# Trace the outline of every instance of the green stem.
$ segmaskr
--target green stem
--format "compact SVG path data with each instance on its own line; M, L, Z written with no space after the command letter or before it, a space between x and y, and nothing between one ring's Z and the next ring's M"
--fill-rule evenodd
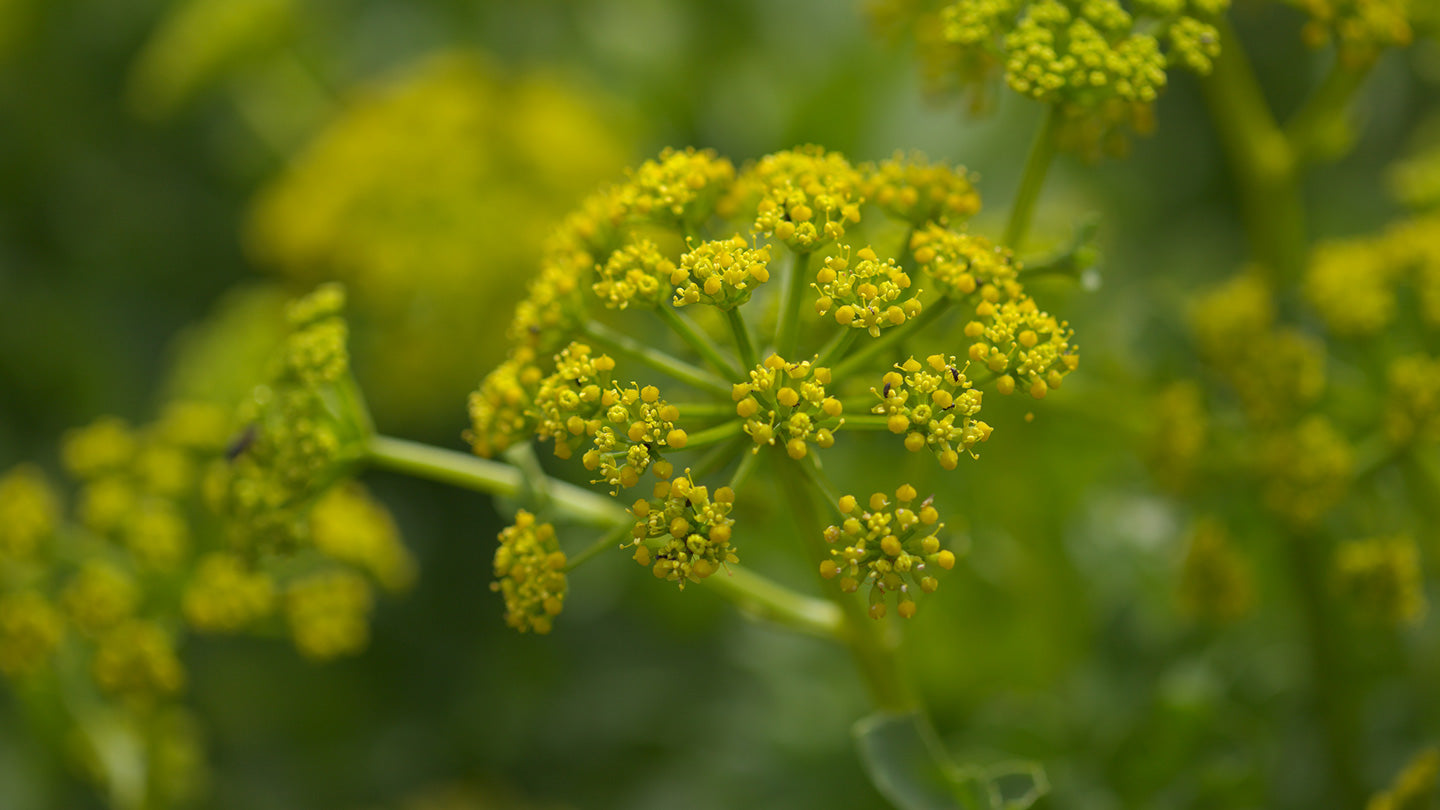
M903 712L921 710L919 699L900 667L898 653L893 639L884 634L884 624L871 618L858 599L840 591L838 581L819 577L819 564L831 556L823 538L823 524L815 508L815 490L812 476L805 471L809 464L792 462L778 476L815 571L827 598L838 607L844 618L844 639L877 708L883 711Z
M1307 251L1303 206L1297 176L1297 161L1284 132L1280 129L1265 99L1249 61L1231 25L1224 18L1218 22L1222 49L1211 73L1201 81L1202 90L1232 170L1232 175L1240 194L1245 227L1255 257L1265 265L1273 285L1282 286L1301 276Z
M730 488L734 491L738 491L753 473L758 464L761 452L754 448L745 448L740 451L742 455L739 463L729 483Z
M572 571L591 559L603 553L609 549L622 547L624 538L631 537L632 525L626 524L617 527L611 532L601 537L591 545L573 557L568 559L565 568L566 573Z
M1302 106L1291 117L1284 129L1290 148L1299 163L1312 163L1336 157L1347 146L1345 132L1341 128L1347 125L1346 117L1351 99L1369 75L1373 61L1357 66L1348 65L1337 57L1327 76Z
M834 640L845 640L844 616L834 603L804 596L738 565L732 566L703 580L704 585L736 605L742 612L755 619L768 621L797 631Z
M738 419L728 421L716 426L688 434L684 450L699 447L722 441L741 432L742 423Z
M1321 725L1329 761L1326 769L1337 807L1360 807L1365 805L1365 782L1360 769L1360 752L1363 739L1362 721L1347 686L1350 676L1333 606L1324 591L1326 576L1326 549L1317 536L1304 536L1291 532L1282 536L1290 556L1291 574L1300 597L1301 612L1310 659L1310 671L1316 712Z
M696 388L725 396L730 395L730 384L706 370L685 362L653 347L639 342L602 324L592 321L582 327L582 333L611 350L621 353L651 368Z
M736 415L736 406L727 393L726 401L694 402L671 402L679 410L683 418L696 418L700 419L718 417L732 417Z
M687 475L691 476L693 480L699 480L725 467L729 460L746 451L750 443L749 436L740 435L733 438L730 442L717 444L713 447L693 465L687 465Z
M839 334L822 348L815 363L816 366L825 367L842 358L854 344L863 330L843 326Z
M808 266L811 252L795 252L788 277L782 290L775 341L776 352L787 360L792 361L796 360L794 354L797 349L800 318L800 302L809 277Z
M716 372L726 379L739 379L741 375L734 365L711 340L697 329L673 308L663 303L654 310L670 329L693 348L711 367ZM723 393L728 395L730 391L729 385L725 385Z
M844 427L859 430L870 430L879 431L888 430L888 423L889 417L884 415L859 414L855 415L846 415Z
M759 360L748 327L738 308L732 308L725 311L726 318L735 339L740 358L747 372L759 366Z
M1057 105L1046 105L1044 114L1029 151L1019 187L1012 205L1008 222L1004 232L1003 244L1018 254L1029 229L1036 203L1055 152L1055 138L1060 122L1060 114Z
M483 493L501 496L514 496L522 491L523 477L520 471L506 464L412 441L384 436L373 436L367 444L368 461L376 467ZM631 519L628 513L609 498L561 481L550 479L547 485L555 513L570 519L595 525L610 526L623 524Z
M865 343L834 368L832 372L834 378L839 379L854 375L861 367L877 354L895 347L945 314L954 304L954 299L947 296L926 307L919 315L903 324L886 330L877 338Z

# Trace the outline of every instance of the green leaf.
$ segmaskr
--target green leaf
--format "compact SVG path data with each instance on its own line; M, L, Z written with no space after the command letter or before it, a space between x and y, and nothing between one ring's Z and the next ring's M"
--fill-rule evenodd
M867 774L879 792L900 810L1026 810L1049 790L1048 782L1039 764L1032 762L1005 763L991 768L959 767L954 764L926 719L917 712L897 713L882 712L863 719L854 726L853 733Z

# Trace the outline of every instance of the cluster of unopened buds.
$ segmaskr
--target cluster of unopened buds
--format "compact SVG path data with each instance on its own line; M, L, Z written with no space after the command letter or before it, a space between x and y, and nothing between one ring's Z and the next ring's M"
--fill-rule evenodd
M946 471L957 468L962 455L974 456L993 430L980 416L984 390L1043 398L1079 365L1069 326L1044 311L1025 290L1022 266L1008 250L965 230L964 221L980 209L979 197L966 170L904 156L856 167L839 154L811 146L774 154L740 169L709 151L668 150L588 200L553 233L534 281L511 322L509 358L482 381L470 401L472 448L483 457L519 451L536 438L561 459L576 458L595 482L628 506L621 529L636 561L681 587L713 576L740 561L748 478L763 460L826 489L822 456L850 436L900 434L908 451L929 451ZM915 492L906 485L887 503L845 522L890 521L893 535L851 539L843 582L869 580L873 594L901 593L900 615L913 615L915 594L935 589L934 574L954 564L953 554L940 550L933 505L909 503ZM546 631L562 602L564 565L516 564L517 536L559 554L543 504L503 534L497 573L515 627ZM653 491L639 501L625 493L641 485Z

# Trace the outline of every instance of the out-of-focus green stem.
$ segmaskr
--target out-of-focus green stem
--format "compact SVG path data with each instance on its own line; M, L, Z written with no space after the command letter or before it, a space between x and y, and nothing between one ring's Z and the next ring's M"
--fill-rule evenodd
M1303 269L1307 249L1303 207L1297 175L1297 161L1291 143L1277 123L1265 99L1249 61L1230 23L1222 18L1217 25L1221 34L1221 51L1210 74L1202 79L1201 86L1241 196L1244 224L1255 256L1263 263L1273 286L1282 286L1298 278Z
M1282 537L1290 556L1292 578L1297 589L1310 657L1310 666L1316 711L1323 730L1329 763L1327 769L1337 807L1363 807L1366 800L1365 782L1360 769L1360 753L1363 740L1363 730L1358 707L1348 686L1350 678L1334 615L1334 605L1326 596L1324 585L1327 580L1325 547L1318 537L1291 532Z
M1369 75L1373 62L1356 65L1348 64L1337 56L1327 76L1303 105L1291 117L1285 127L1285 133L1297 163L1308 164L1338 156L1339 148L1348 145L1335 142L1337 130L1346 125L1345 117L1348 112L1350 101Z
M384 436L375 436L370 439L367 446L369 462L376 467L493 495L512 496L519 492L523 484L522 472L510 465L412 441ZM582 522L603 526L619 525L630 520L629 514L611 499L558 480L547 479L546 487L551 497L551 505L557 514Z
M1030 148L1022 176L1004 233L1003 244L1018 254L1022 247L1033 217L1033 213L1055 152L1055 136L1060 122L1060 114L1057 105L1046 105L1041 123Z
M593 320L582 327L584 334L611 350L621 353L651 368L698 389L726 396L730 394L730 386L725 381L706 370L690 364L651 346L642 343Z

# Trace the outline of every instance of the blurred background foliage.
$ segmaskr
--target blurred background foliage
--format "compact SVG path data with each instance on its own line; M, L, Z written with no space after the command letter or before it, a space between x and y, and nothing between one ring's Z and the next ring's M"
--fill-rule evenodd
M548 229L591 188L668 144L712 147L737 161L815 141L860 162L912 149L974 169L985 204L971 230L997 236L1041 110L1010 94L998 95L993 116L977 120L957 98L930 97L911 41L874 23L858 3L788 2L352 0L0 0L0 470L33 459L58 480L60 436L106 413L146 424L173 398L231 403L245 393L283 332L282 301L326 278L350 284L354 367L381 430L460 448L465 394L500 356L498 337ZM1319 742L1300 607L1258 508L1227 492L1231 538L1191 540L1200 503L1167 497L1146 467L1157 392L1199 371L1188 341L1190 302L1237 272L1247 253L1232 186L1194 79L1177 75L1157 107L1158 128L1118 161L1058 160L1039 207L1034 252L1066 242L1076 221L1100 214L1100 285L1037 280L1035 296L1074 325L1086 363L1042 408L1002 399L983 458L932 484L970 555L910 626L904 650L950 747L963 762L1037 759L1049 772L1054 808L1335 807ZM182 651L208 772L207 808L877 807L848 736L866 701L842 649L747 622L703 588L675 594L614 554L575 572L565 618L549 638L511 634L486 583L505 505L379 473L365 482L390 508L420 567L410 594L379 603L364 653L322 666L269 639L195 638ZM1440 45L1427 38L1382 57L1359 97L1354 149L1306 180L1313 238L1376 233L1403 215L1384 179L1395 161L1440 145ZM1440 740L1440 644L1431 617L1391 632L1351 628L1346 674L1364 717L1353 743L1369 790L1388 785L1413 753ZM0 807L98 807L53 717L34 716L9 690L0 694ZM1231 13L1276 111L1292 111L1324 72L1327 57L1302 43L1303 13L1285 5L1238 0ZM1211 573L1234 586L1215 623L1187 600L1188 557L1229 545L1243 547L1243 574ZM868 468L921 474L922 463L897 449L864 456L839 448L831 467L842 490L869 491ZM811 576L782 535L749 546L748 564L804 588ZM1433 603L1440 534L1413 523ZM1406 196L1434 194L1411 173Z

